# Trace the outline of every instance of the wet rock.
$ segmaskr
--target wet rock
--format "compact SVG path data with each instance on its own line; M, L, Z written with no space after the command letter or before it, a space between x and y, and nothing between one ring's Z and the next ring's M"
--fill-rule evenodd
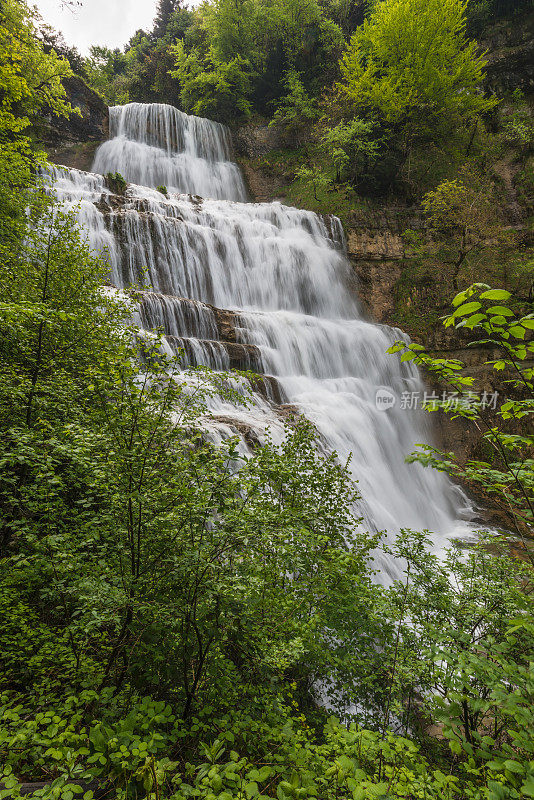
M255 372L262 372L261 359L261 354L259 348L254 345L231 342L223 342L230 360L230 368L238 370L251 370Z
M279 382L274 376L268 375L259 375L250 378L250 383L253 390L264 397L268 401L278 406L284 402L284 394Z
M238 315L234 312L218 308L212 305L210 305L214 315L218 330L220 339L234 344L237 340L236 328L238 323Z
M242 437L248 446L253 450L261 444L258 434L253 428L242 421L228 415L211 415L210 419L215 422L228 425L235 434Z

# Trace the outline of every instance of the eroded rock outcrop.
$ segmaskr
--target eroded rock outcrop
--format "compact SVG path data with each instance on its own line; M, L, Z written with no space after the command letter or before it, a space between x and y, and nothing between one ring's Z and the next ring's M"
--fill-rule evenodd
M421 230L425 227L421 214L407 212L400 209L392 209L379 212L353 212L351 222L346 232L348 254L357 276L359 297L370 316L377 322L387 323L392 320L395 308L395 287L401 278L403 266L406 258L406 248L402 233L408 229Z
M32 126L34 135L44 146L51 161L57 164L88 171L91 167L97 147L109 134L109 110L103 99L78 76L72 76L63 80L68 100L75 112L68 118L54 116L51 112L34 121Z

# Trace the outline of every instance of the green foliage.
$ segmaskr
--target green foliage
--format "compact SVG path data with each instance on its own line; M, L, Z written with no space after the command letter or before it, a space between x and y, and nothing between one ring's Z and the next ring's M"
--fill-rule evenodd
M40 155L33 153L26 131L32 120L41 113L52 113L58 116L69 116L73 110L65 100L65 91L61 82L62 78L73 74L68 62L53 51L47 52L38 38L34 14L25 3L17 0L6 0L2 5L0 20L0 156L2 164L2 173L0 177L0 222L2 226L2 240L0 247L8 240L19 233L18 226L21 210L15 199L16 192L24 190L32 180L32 172Z
M361 799L387 797L410 800L414 797L456 800L530 796L531 779L516 749L505 759L490 751L492 735L483 736L484 769L472 762L462 774L451 772L446 764L434 765L415 742L399 735L344 726L332 717L316 736L300 716L291 715L292 695L273 704L260 695L248 698L248 706L221 717L208 708L196 716L188 729L167 702L133 698L127 714L108 693L100 694L102 718L87 717L85 709L96 700L96 694L88 691L66 697L64 707L53 711L35 710L11 694L0 697L1 742L9 748L8 762L4 768L4 779L11 796L18 796L16 775L26 770L29 763L46 767L53 782L46 796L72 800L72 794L82 794L89 781L111 786L118 797L145 795L178 798L276 798L284 800L317 796L328 800L347 795ZM526 709L507 691L508 702L493 703L510 714L514 708ZM528 728L519 743L531 752ZM518 672L507 670L506 677L516 682ZM512 717L512 729L521 729ZM169 759L168 752L180 754Z
M503 134L507 142L520 148L529 149L534 145L534 125L528 104L525 100L523 93L519 90L515 90L508 113L504 112L503 117Z
M534 440L527 423L534 412L534 372L529 358L534 351L531 332L534 328L534 314L522 314L510 306L511 293L501 289L491 289L487 285L475 284L457 295L453 302L454 309L445 321L445 325L478 332L482 338L475 339L472 343L490 348L493 354L486 363L503 376L502 381L510 393L510 398L503 398L494 417L487 414L487 393L475 391L473 378L464 374L464 364L457 359L431 358L420 345L397 343L390 352L403 352L402 360L411 360L436 374L456 391L461 400L448 412L455 416L460 416L479 424L494 456L492 461L472 460L461 466L451 454L444 455L429 447L412 458L462 478L489 494L494 502L500 505L519 534L523 534L526 526L530 526L534 518L532 499L534 487L534 462L532 455ZM435 401L429 410L446 407L445 403Z
M296 173L297 179L301 181L302 184L312 190L314 199L318 201L321 195L324 195L329 189L331 185L330 178L318 167L313 165L309 166L303 166L298 169Z
M168 191L166 186L163 185L156 187L157 192L158 191L165 196L169 195L168 194Z
M253 74L250 62L239 55L226 62L219 60L213 48L203 57L196 48L187 52L181 40L171 51L176 63L176 69L170 74L178 80L181 87L180 98L183 109L200 116L205 116L225 122L229 122L237 116L248 116L251 108L249 99L252 89Z
M337 183L328 157L323 148L315 145L289 150L271 150L266 155L249 161L252 168L263 174L273 187L272 195L286 198L286 202L297 207L312 210L319 214L334 215L339 218L343 225L349 225L354 208L366 208L366 203L359 198L351 187L346 184Z
M285 84L288 94L279 101L270 124L280 126L283 130L288 140L294 143L300 144L310 137L311 125L318 119L319 111L316 100L307 93L299 75L294 69L286 75Z
M357 184L372 172L380 153L381 142L376 140L373 135L374 127L372 123L356 118L346 122L341 122L334 127L326 130L322 140L336 170L338 181L346 180L353 184Z
M482 252L490 247L502 250L514 244L514 236L512 232L503 228L496 193L485 177L463 168L457 178L442 181L434 190L427 193L423 199L422 206L433 236L433 241L422 244L420 249L435 253L439 251L441 259L450 262L450 271L454 290L458 291L461 272L469 269Z
M185 9L171 0L162 4L151 32L138 31L123 52L98 46L92 47L83 67L91 84L112 104L134 101L167 102L191 111L227 121L246 115L253 109L262 111L284 94L286 78L297 70L305 75L305 90L315 97L325 83L333 77L344 43L342 33L328 9L314 0L293 0L289 2L258 0L213 0L194 10Z
M47 109L60 116L68 116L72 110L65 100L65 91L61 83L63 77L73 74L67 61L58 57L54 51L46 53L37 37L34 22L34 16L25 3L14 0L6 0L2 5L2 15L0 25L0 84L2 88L2 103L0 111L0 130L4 136L6 132L19 133L29 125L31 116Z
M105 272L76 234L72 221L43 196L35 195L31 235L15 256L26 266L3 277L2 332L2 482L0 488L4 518L0 609L8 622L0 633L3 689L0 734L6 789L14 797L21 777L52 781L47 796L68 800L91 781L110 782L119 796L161 792L170 797L334 798L347 791L354 797L406 797L497 798L499 791L528 793L531 779L533 637L526 590L532 574L522 563L496 552L495 540L464 552L454 547L442 562L429 553L425 536L405 533L390 553L405 560L407 578L384 591L370 582L368 557L377 540L357 534L349 508L354 493L346 471L317 452L312 429L303 423L288 429L281 447L269 442L244 459L231 440L218 448L206 443L201 430L209 394L231 392L221 377L197 369L186 383L172 378L176 366L161 359L157 339L140 342L127 326L130 301L99 289ZM309 685L327 682L330 702L346 713L348 706L375 731L331 722L321 731L321 712L309 710ZM456 759L454 768L426 741L424 757L416 742L389 731L394 719L425 741L423 716L440 721ZM453 319L468 319L488 302L488 314L507 320L505 292L485 289L477 301L468 293L457 298ZM135 357L140 346L145 355L140 366ZM520 318L526 333L532 320Z
M400 128L408 147L414 138L434 140L448 136L455 126L466 124L493 107L495 101L484 97L480 90L485 62L476 53L476 42L468 42L465 36L465 3L460 0L386 0L373 5L367 19L352 37L341 63L342 80L340 89L357 114L361 113L375 122Z
M181 43L171 49L178 67L171 73L179 81L181 103L185 109L226 121L248 115L253 107L261 110L286 92L287 96L281 107L279 120L282 124L295 125L302 129L315 117L313 96L329 74L328 64L335 60L341 51L343 41L341 31L315 0L267 3L262 0L219 0L203 5L195 24ZM305 85L300 81L299 72L306 75ZM301 112L305 119L296 119Z
M158 11L152 32L137 31L123 51L116 48L112 50L104 46L91 46L89 57L85 59L83 65L88 81L105 99L110 105L123 104L129 102L164 102L177 105L179 101L179 86L169 73L174 68L174 61L169 47L184 37L193 23L194 13L172 1L162 4Z
M487 780L488 797L521 797L521 789L528 797L528 786L532 778L531 764L534 723L531 707L533 697L532 664L534 656L534 633L531 597L532 569L521 560L508 555L501 538L486 536L465 552L459 544L449 549L443 559L428 554L428 543L423 535L404 532L394 548L395 554L406 561L406 577L389 590L390 599L399 619L399 640L396 681L405 688L396 695L401 700L392 710L402 719L415 703L416 720L433 719L441 724L440 734L448 741L453 757L463 756L459 774L471 781ZM411 680L413 688L407 699L405 695Z
M488 428L486 437L495 457L460 465L449 455L426 448L410 458L469 481L502 503L525 546L520 559L503 550L503 538L487 537L468 549L453 546L438 560L425 533L404 532L391 547L362 531L352 512L358 496L347 469L317 447L315 429L303 420L289 420L281 443L269 440L245 455L234 438L213 446L203 434L212 396L247 405L248 374L226 376L201 369L182 371L179 360L166 358L156 334L142 334L131 323L137 293L105 289L108 267L92 253L72 215L61 210L31 173L35 162L23 133L31 116L45 107L40 84L51 69L45 102L57 113L68 112L57 78L65 63L41 49L23 5L9 2L0 37L0 68L4 89L1 134L5 168L0 185L0 508L0 798L21 796L21 781L44 781L35 797L91 800L97 786L120 799L303 800L307 798L496 800L533 797L534 763L532 575L527 535L532 526L533 440L527 424L533 411L532 318L503 290L476 285L459 294L445 323L480 333L494 370L504 375L511 395L490 419L460 361L430 358L419 346L400 343L393 349L449 381L466 402L455 413ZM276 117L293 138L303 138L317 114L318 73L339 47L340 31L326 13L348 21L350 14L309 3L219 2L189 13L164 0L153 34L137 33L125 54L93 51L95 80L108 76L110 97L132 97L150 71L166 90L165 65L178 58L173 88L194 110L229 119L257 104L265 75L274 75L272 94L287 92ZM382 158L385 131L370 116L339 113L334 100L331 129L315 128L317 144L279 157L296 178L293 190L319 212L341 207L348 215L356 199L350 188L333 180L358 181ZM439 184L424 202L435 232L467 229L471 240L483 226L469 180L458 177ZM406 565L404 579L384 588L374 581L372 556L381 547ZM328 719L318 700L327 691L329 704L347 723ZM105 176L113 192L125 192L123 176ZM439 724L439 737L429 735L430 722ZM12 56L16 39L24 58Z
M106 184L110 191L116 194L123 195L127 187L127 183L124 177L118 172L114 173L109 172L105 176L105 180Z
M111 105L119 105L129 102L129 86L131 79L128 73L129 58L117 48L113 50L104 46L92 45L89 57L85 59L84 65L89 84Z
M355 663L370 665L377 655L368 647L371 630L379 641L385 635L370 615L369 625L337 639L333 632L346 626L352 612L369 616L378 590L371 584L368 558L374 539L358 534L350 509L355 492L347 470L317 452L314 432L308 424L288 425L284 442L278 447L268 441L248 458L240 455L233 440L214 448L201 434L207 399L215 393L239 403L241 395L228 387L226 377L197 369L184 382L178 365L164 358L157 338L143 337L127 325L132 303L118 293L101 290L107 271L83 242L73 220L39 191L19 200L31 204L25 235L13 240L11 258L2 275L0 424L2 429L0 499L3 507L1 604L17 610L0 634L5 688L24 686L47 702L58 702L65 692L82 688L151 691L170 697L187 720L198 703L226 703L233 687L266 683L275 691L288 675L312 670L319 681L330 675L339 704L358 689L372 700L379 688L358 683Z
M479 332L472 344L487 347L490 357L486 364L504 375L503 383L511 393L490 413L487 392L477 392L473 377L465 374L465 365L458 360L432 357L419 345L398 342L389 352L403 352L402 361L412 360L438 376L453 392L454 404L446 393L441 401L437 395L428 403L428 411L440 409L454 417L462 417L483 430L491 459L460 462L453 455L425 446L408 458L461 479L502 509L519 540L514 546L520 557L508 555L509 545L496 537L486 537L465 553L457 545L442 562L424 553L425 543L420 536L407 535L397 543L395 552L407 562L405 591L400 583L391 595L401 620L409 619L410 625L403 629L399 651L399 685L411 675L416 687L428 687L425 703L426 714L439 721L454 757L463 759L463 768L473 781L485 779L488 798L531 797L533 784L532 761L534 735L532 666L534 661L534 631L532 609L532 552L529 536L534 518L532 504L534 485L533 439L529 422L534 411L532 367L528 357L533 350L534 315L521 313L506 290L476 284L459 293L453 300L453 310L443 324Z

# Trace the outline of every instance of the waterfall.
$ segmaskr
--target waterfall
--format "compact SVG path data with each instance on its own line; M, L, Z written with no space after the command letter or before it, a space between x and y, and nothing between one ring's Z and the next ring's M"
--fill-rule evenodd
M110 108L110 140L99 147L93 168L98 173L119 172L129 182L152 187L165 186L170 192L186 192L194 195L245 201L247 195L242 175L237 165L231 162L231 141L229 132L224 126L199 117L191 116L165 105L134 103Z
M55 192L67 207L75 207L92 246L109 257L111 281L118 288L137 285L140 297L138 323L146 329L163 328L170 350L182 349L190 365L204 364L218 370L237 368L258 371L253 408L242 409L215 402L212 417L206 420L207 435L218 441L247 427L260 442L267 428L282 436L283 424L280 402L296 407L317 427L322 444L345 462L350 457L350 467L362 497L358 510L369 530L387 530L391 537L402 527L433 531L437 548L450 537L468 532L468 504L463 494L441 473L403 462L417 444L431 439L427 413L406 407L399 401L404 393L424 395L424 387L415 367L385 353L401 332L365 321L350 290L351 274L340 222L276 203L249 204L240 170L231 160L229 131L217 123L191 116L164 105L133 104L110 109L111 137L95 154L94 175L58 167L54 172ZM123 197L110 194L102 175L119 171L130 183ZM385 411L377 403L377 391L385 387L397 401ZM395 574L397 566L384 560L379 566L385 575ZM167 197L156 189L160 183L168 187Z

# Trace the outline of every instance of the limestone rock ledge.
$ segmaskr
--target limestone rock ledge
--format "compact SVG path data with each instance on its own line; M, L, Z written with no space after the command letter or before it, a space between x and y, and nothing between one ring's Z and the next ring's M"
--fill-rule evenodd
M382 323L390 323L395 311L395 288L402 275L403 263L407 255L402 233L407 229L416 230L424 230L424 223L421 215L416 212L412 213L402 209L390 209L379 212L353 212L350 227L346 230L347 251L358 280L358 295L368 314L375 321Z

